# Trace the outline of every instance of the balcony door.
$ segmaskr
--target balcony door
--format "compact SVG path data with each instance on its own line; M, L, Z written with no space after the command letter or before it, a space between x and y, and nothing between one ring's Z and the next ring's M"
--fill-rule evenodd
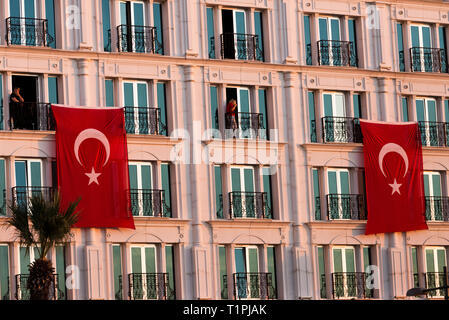
M231 180L232 194L231 203L232 217L237 218L252 218L256 217L256 203L254 176L254 169L250 167L232 167L231 170Z
M222 22L223 34L222 43L224 51L224 58L229 59L234 59L247 60L248 56L248 51L247 53L249 43L246 38L246 15L245 11L241 10L232 10L222 9Z
M413 70L420 71L430 72L434 69L432 67L434 58L431 51L432 45L431 30L430 26L426 25L411 25L411 33L412 49L412 57Z
M252 299L259 298L260 287L260 281L258 252L258 248L254 246L235 248L235 267L236 273L234 278L235 284L234 284L237 288L236 292L237 296L236 299Z
M42 194L43 190L41 189L42 185L42 165L40 160L15 160L15 194L12 194L15 198L17 205L22 206L20 205L27 206L29 200L33 195L37 195Z
M39 28L36 28L36 21L34 20L36 17L36 5L35 0L10 0L10 13L9 17L13 19L10 20L10 28L9 33L11 44L22 45L35 46L37 41L41 41L42 35L39 35Z
M158 289L160 285L158 282L158 277L156 273L157 258L156 255L156 247L153 245L147 245L143 246L131 246L131 265L130 286L130 290L132 290L133 299L140 299L145 300L158 298Z
M16 279L19 281L18 285L20 286L20 290L18 290L17 294L19 300L27 300L31 297L27 287L27 283L29 272L29 265L40 257L39 253L38 248L34 247L27 251L26 247L20 247L19 252L20 279Z
M432 288L439 287L444 285L444 278L443 267L447 266L446 257L446 249L443 247L436 247L432 248L425 248L426 260L426 288ZM436 297L444 297L443 290L438 290L430 293L431 296Z
M120 1L120 19L121 25L126 27L121 29L122 34L120 39L123 48L127 49L122 51L136 52L146 52L146 41L150 40L145 30L145 17L144 10L145 6L143 1Z
M354 247L334 247L333 250L333 269L334 273L333 277L334 295L337 297L349 298L357 296L357 284L355 274L355 252Z
M232 135L238 138L253 138L257 133L253 131L258 129L258 127L255 123L250 109L250 99L249 88L241 87L236 88L226 88L227 103L232 99L235 99L237 102L237 109L236 120L238 129L233 131ZM233 128L231 121L235 121L227 114L226 119L228 123L227 128Z
M420 124L421 135L422 139L422 144L425 146L438 146L442 142L444 142L444 128L440 128L438 124L438 118L436 106L436 100L431 98L417 98L416 101L416 108L417 120Z
M152 167L151 163L129 163L130 196L132 212L133 216L153 216L155 215L153 203L154 199L152 192Z
M328 187L328 194L327 203L328 207L329 219L351 219L351 203L349 187L349 171L346 169L330 169L327 171Z
M333 17L319 17L319 29L320 51L320 64L325 65L338 66L342 66L342 50L341 43L338 42L341 40L340 29L340 19Z
M148 108L149 103L148 100L148 86L146 82L134 81L129 81L123 83L123 104L125 107L125 121L127 133L134 134L157 134L157 115L152 111L156 110Z
M352 126L348 126L346 117L345 96L343 93L323 93L324 119L323 127L324 133L324 142L349 142L352 135Z
M424 188L426 200L426 218L429 220L443 220L443 203L441 197L442 196L441 177L440 173L436 172L424 172L423 178L424 180Z

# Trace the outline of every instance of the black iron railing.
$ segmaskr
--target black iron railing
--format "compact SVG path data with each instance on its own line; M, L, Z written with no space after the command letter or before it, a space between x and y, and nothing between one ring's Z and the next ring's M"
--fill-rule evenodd
M449 146L449 123L443 122L419 121L419 129L420 129L422 145L425 146L430 146L445 147Z
M171 211L169 206L167 206L165 196L165 190L149 189L131 189L129 192L129 197L130 201L131 209L133 216L140 216L163 217L171 217Z
M343 66L348 66L357 67L358 64L356 50L353 42L349 41L323 40L317 41L318 55L318 60L320 65Z
M29 277L29 274L16 274L16 291L15 298L18 300L30 300L30 292L27 286L28 281ZM65 292L60 289L58 284L59 278L58 274L54 274L52 278L52 282L50 286L49 299L52 300L65 300L66 296Z
M362 272L339 272L335 273L332 273L332 294L334 299L349 298L355 298L362 299L373 298L373 289L368 289L366 286L366 279L368 275Z
M29 207L30 203L32 197L41 197L46 200L51 200L56 192L55 188L51 187L22 187L18 186L12 188L12 195L13 205L18 207L22 206Z
M257 138L266 139L266 129L264 125L263 113L236 112L234 113L225 113L225 120L226 138L249 138L253 139Z
M446 273L442 272L427 272L423 274L425 287L426 289L435 288L441 287L447 285L444 278ZM440 289L436 290L428 291L427 295L431 297L444 297L444 290L446 289Z
M48 21L45 19L25 18L17 17L10 17L6 19L6 43L10 45L42 46L47 47L55 40L48 32Z
M426 196L425 198L426 210L425 214L426 216L426 220L431 221L444 221L449 222L449 197L435 196Z
M117 28L117 35L118 39L117 46L119 52L127 52L150 53L160 53L162 47L161 40L157 38L157 32L156 27L145 26L129 25L118 25Z
M364 199L364 195L350 194L326 194L327 204L327 215L329 220L367 220L366 212L366 208Z
M51 110L51 106L49 103L33 102L26 102L20 103L12 102L9 104L10 110L10 127L13 129L34 130L39 131L51 131L55 130L55 121Z
M268 219L272 219L271 209L267 194L266 192L229 192L230 218L247 218Z
M161 112L159 108L137 107L125 107L125 124L126 132L130 134L141 134L158 135L162 135L166 133L166 125L162 123L161 118Z
M174 296L174 291L169 285L169 274L165 273L132 273L128 274L129 288L129 296L130 300L163 300L172 299Z
M411 68L412 72L436 72L447 73L447 61L446 50L438 48L418 47L410 47L411 64Z
M254 60L263 61L263 51L260 46L259 41L261 41L257 35L237 33L225 33L220 35L221 47L221 59Z
M264 300L277 298L276 290L273 284L272 273L233 273L234 285L234 299L259 299Z
M361 131L359 119L358 118L340 117L331 117L327 116L322 118L323 136L323 142L325 143L329 142L350 143L362 143L363 139Z

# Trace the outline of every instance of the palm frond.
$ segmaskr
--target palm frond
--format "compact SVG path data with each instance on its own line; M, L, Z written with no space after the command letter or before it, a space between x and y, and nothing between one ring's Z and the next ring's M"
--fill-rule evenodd
M26 247L27 254L29 252L29 248L35 244L35 240L29 224L27 206L22 204L22 205L13 204L10 208L11 210L11 218L7 220L7 228L13 227L15 230L16 237L19 241L22 246Z

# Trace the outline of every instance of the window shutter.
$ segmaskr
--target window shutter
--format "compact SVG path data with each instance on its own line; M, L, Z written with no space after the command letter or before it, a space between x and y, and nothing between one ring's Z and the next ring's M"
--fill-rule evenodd
M356 32L356 28L355 19L348 19L348 25L349 41L351 42L350 53L350 58L349 62L351 66L357 66L357 51Z
M324 253L324 249L321 245L317 248L318 250L318 270L320 278L319 277L320 287L320 297L322 298L326 298L326 283L325 279L323 279L325 276L325 272Z
M48 77L48 91L49 103L53 104L57 104L58 102L58 94L57 77Z
M102 0L102 15L103 33L103 37L104 51L109 52L111 51L111 37L110 33L111 29L110 14L110 6L109 1L111 0Z
M227 267L226 252L226 248L223 246L219 246L219 273L220 281L221 287L220 285L221 291L221 299L227 299L228 297L228 289L226 285L225 287L224 276L227 276ZM227 283L231 283L229 278L228 280L227 278Z
M258 39L257 46L256 59L260 61L264 61L263 54L263 29L262 18L262 14L259 10L254 12L255 31L255 35L256 35Z
M245 273L246 271L245 255L244 248L235 248L235 269L237 273Z
M156 261L155 248L153 247L146 247L144 248L145 254L145 266L146 268L145 273L156 273Z
M9 257L8 246L6 245L0 245L0 300L9 300Z
M165 83L157 83L157 99L158 107L160 111L160 117L159 124L160 128L159 130L159 134L167 136L168 135L167 120L166 99L166 88Z
M130 189L138 189L137 170L137 166L135 165L130 164L129 167L129 173Z
M240 168L231 168L231 177L232 191L242 191L241 188Z
M248 248L247 253L248 253L249 263L249 270L246 272L255 273L259 272L258 257L258 249L254 248Z
M111 79L106 79L105 82L105 99L106 107L113 107L114 105L114 95L113 80Z
M403 120L404 122L408 122L409 121L408 110L408 101L407 97L402 97L402 110Z
M120 277L122 277L122 272L121 253L121 249L120 245L114 245L112 246L113 260L113 266L114 288L114 296L116 300L122 300L123 296L122 295L122 290L120 282Z
M306 64L308 65L312 65L312 52L311 41L310 22L310 16L306 15L304 17L304 40L305 44L306 60Z
M126 120L125 118L127 134L128 133L134 134L135 133L136 121L137 120L134 115L134 91L134 87L133 83L123 83L124 102L125 110L125 114Z
M160 54L164 54L163 37L163 29L162 12L162 8L160 3L154 2L153 5L153 15L154 27L156 27L156 43L155 53Z
M66 284L65 286L66 280L65 271L66 267L65 262L65 250L64 246L56 246L55 248L56 260L56 273L58 277L57 282L58 280L58 288L60 292L64 293L64 297L65 297L66 291Z
M132 273L143 273L142 266L141 248L139 247L133 247L135 248L131 248L131 257Z
M354 94L353 97L353 104L354 118L362 118L361 105L361 95L359 94Z
M345 171L340 171L340 189L341 194L348 194L350 193L349 186L349 172Z
M250 112L249 99L249 93L247 89L239 89L239 103L240 105L236 108L238 108L238 112Z
M30 263L30 256L31 255L27 254L26 249L25 247L20 247L20 254L19 252L20 258L20 274L29 274L29 271L28 266Z
M346 248L348 249L345 249L346 270L346 272L353 273L351 272L355 272L355 262L354 253L354 249L350 248L352 249Z
M318 169L313 168L315 169L312 169L313 185L314 194L315 214L315 219L317 220L321 220L321 214L320 195L320 191L319 180Z
M268 167L264 167L266 168L263 168L263 177L262 175L263 181L263 190L267 195L267 201L265 211L266 209L266 218L272 219L273 217L272 193L271 190L271 179L270 170Z
M331 194L338 194L337 181L337 172L333 171L328 171L328 193Z
M26 162L24 161L15 161L15 181L16 187L25 187L27 186L26 169Z
M399 70L403 72L404 71L405 71L404 49L403 38L403 28L401 23L397 23L396 27L397 37L398 54L399 60Z
M445 118L445 122L449 122L449 100L445 99L444 102L444 108Z
M162 187L163 191L164 189L165 199L165 204L170 208L171 208L171 197L170 172L170 168L169 164L165 163L164 163L162 164L161 165L161 169ZM171 218L172 214L172 213L170 209L169 212L168 213Z
M0 73L0 130L3 130L4 128L4 119L3 102L3 77Z
M168 288L169 286L168 298L169 300L173 300L176 298L175 293L175 278L174 249L173 245L168 245L166 246L165 246L166 268L166 272L168 276Z
M324 115L327 117L331 117L333 116L332 99L332 95L328 94L323 94L324 110Z
M5 161L4 159L0 159L0 216L2 216L6 215L6 199L5 195L6 191L6 186L5 167ZM0 298L1 300L1 295Z
M48 44L51 48L56 48L56 44L55 23L55 17L54 4L54 0L45 0L45 8L46 18L48 22L47 29L48 34L54 39L53 41Z
M339 272L343 272L343 268L342 253L342 249L333 249L334 270L335 273Z
M259 111L262 115L262 122L263 128L261 134L261 138L265 139L268 138L268 134L269 130L268 125L268 118L266 104L266 90L264 89L259 89L258 91L259 105Z
M151 166L149 165L142 165L141 168L141 178L142 184L141 188L147 190L152 189L152 183Z
M363 247L363 254L364 268L363 272L366 272L367 267L370 265L371 265L371 248L369 247Z
M30 162L31 174L31 186L36 187L40 187L42 186L41 171L41 163L39 162L32 161Z
M435 272L434 255L434 250L430 249L427 249L426 252L426 267L427 267L426 271L429 272Z
M308 95L309 117L310 125L310 136L311 142L317 142L316 122L315 113L315 103L314 98L315 100L314 92L309 90Z
M276 266L275 251L275 247L270 246L268 247L267 248L267 269L270 274L271 272L271 283L274 289L274 293L276 293Z
M214 30L214 25L213 8L209 7L206 8L207 24L207 31L208 39L207 37L208 49L209 57L210 59L214 59L216 58L215 53L215 40L214 35L215 37Z
M211 113L211 117L212 129L214 129L219 130L219 126L218 107L218 102L217 87L215 86L210 86ZM217 138L214 133L214 138Z
M417 99L416 102L416 108L417 120L420 121L425 121L424 108L424 100L420 99Z
M438 268L437 272L443 272L443 267L447 266L446 265L446 257L445 250L443 249L438 249L437 252L437 258Z
M217 212L217 218L224 218L223 213L223 205L222 201L224 200L223 197L222 186L221 167L219 166L214 166L214 170L215 188L215 203Z
M446 41L446 29L443 25L438 28L440 49L442 49L441 53L440 54L441 68L441 72L445 73L448 71L447 68L447 60Z
M147 134L149 133L148 110L148 97L147 84L145 83L137 83L137 106L139 109L138 113L139 121L139 133L142 134Z
M245 168L244 171L244 180L245 192L254 192L254 173L253 169L249 169Z

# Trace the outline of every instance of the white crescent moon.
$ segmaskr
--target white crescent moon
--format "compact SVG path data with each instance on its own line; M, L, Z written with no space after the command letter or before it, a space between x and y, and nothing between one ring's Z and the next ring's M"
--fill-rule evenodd
M110 145L108 140L106 136L101 132L95 129L91 128L90 129L86 129L81 132L80 132L75 141L74 146L74 152L77 160L82 166L82 164L79 158L79 148L82 142L90 138L98 140L103 144L106 151L106 158L104 162L103 166L105 166L109 159L110 153Z
M404 178L408 170L409 164L409 162L408 157L405 151L402 147L397 144L393 143L389 143L384 145L379 153L379 166L383 175L386 177L386 174L384 173L383 166L383 160L386 155L387 154L391 152L397 153L398 154L403 158L406 168L405 167Z

